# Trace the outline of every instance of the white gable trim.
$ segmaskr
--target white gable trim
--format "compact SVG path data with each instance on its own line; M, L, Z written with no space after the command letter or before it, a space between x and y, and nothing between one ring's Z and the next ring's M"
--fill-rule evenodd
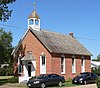
M27 29L26 31L18 43L18 44L15 49L14 48L11 54L12 55L16 52L20 45L21 43L22 45L22 42L30 29Z

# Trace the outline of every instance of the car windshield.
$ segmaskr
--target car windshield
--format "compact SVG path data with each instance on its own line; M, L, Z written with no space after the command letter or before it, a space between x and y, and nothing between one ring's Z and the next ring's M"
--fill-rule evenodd
M36 79L44 79L48 76L46 75L39 75L41 76L37 76Z

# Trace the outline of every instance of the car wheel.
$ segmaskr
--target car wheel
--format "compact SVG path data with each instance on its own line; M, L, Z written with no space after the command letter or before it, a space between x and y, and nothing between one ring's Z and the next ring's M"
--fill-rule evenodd
M46 87L45 83L42 83L41 86L41 88L45 88Z
M85 86L87 83L86 79L84 82Z
M61 87L63 85L62 81L59 81L58 85Z

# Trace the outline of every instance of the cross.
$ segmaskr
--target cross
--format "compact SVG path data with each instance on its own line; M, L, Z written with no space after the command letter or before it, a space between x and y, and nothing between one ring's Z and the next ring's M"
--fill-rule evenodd
M34 1L33 7L34 5L34 10L36 10L36 3Z

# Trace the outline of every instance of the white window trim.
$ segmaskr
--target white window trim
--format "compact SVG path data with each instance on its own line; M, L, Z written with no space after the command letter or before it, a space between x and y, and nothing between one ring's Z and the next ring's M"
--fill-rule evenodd
M65 57L63 56L64 57L63 61L64 59L63 64L63 72L61 72L61 74L65 74Z
M72 65L72 73L76 73L76 61L75 56L71 58L74 58L74 65Z

